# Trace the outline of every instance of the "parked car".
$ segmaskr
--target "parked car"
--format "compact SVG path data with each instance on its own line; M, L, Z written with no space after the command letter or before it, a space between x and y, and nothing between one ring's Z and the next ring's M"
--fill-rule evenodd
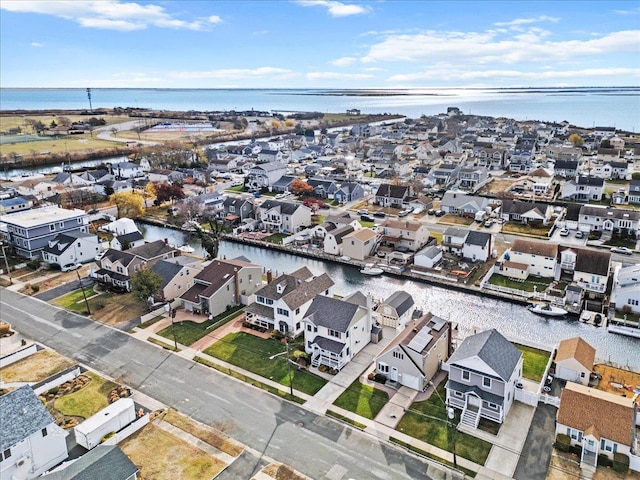
M374 222L375 220L375 218L370 215L360 215L360 220L363 221L370 222Z
M90 209L87 213L91 215L99 213L99 210L94 208L95 209Z
M408 215L409 215L410 211L406 210L403 210L398 213L398 217L404 217Z
M385 212L381 211L377 211L373 213L373 216L379 218L385 218L386 216Z
M611 252L614 253L618 253L623 254L630 255L634 252L632 250L628 248L623 246L618 246L620 247L615 247L611 248Z
M435 212L435 216L437 217L441 217L447 214L446 213L444 210L438 210Z
M564 237L568 236L570 232L569 231L567 228L562 228L560 231L559 235L563 237Z
M424 208L422 207L417 207L411 212L415 215L421 214L424 210Z
M357 214L360 215L368 215L369 213L369 211L365 209L361 209L357 211Z
M485 228L489 228L492 227L495 222L492 220L490 219L485 221L484 226Z
M283 193L279 193L275 195L275 199L281 199L285 197L286 195Z
M320 207L320 209L330 209L331 207L331 205L327 203L323 203Z
M75 270L81 267L81 264L77 263L69 263L71 264L67 264L61 267L61 271L63 272L67 272Z
M584 232L583 232L579 230L577 232L576 230L575 236L576 238L581 239L584 237Z
M435 215L436 213L436 209L429 209L427 213L429 214L427 215Z
M99 252L94 258L95 261L97 261L101 260L104 256L106 252Z

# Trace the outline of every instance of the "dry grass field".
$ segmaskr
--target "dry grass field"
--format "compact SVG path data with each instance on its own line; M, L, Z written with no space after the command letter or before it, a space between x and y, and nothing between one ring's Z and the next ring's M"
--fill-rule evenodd
M275 463L271 463L263 468L261 471L264 474L276 480L309 480L309 477L298 473L292 468L287 465Z
M15 363L0 369L0 376L4 382L39 382L75 364L74 361L51 350L45 349Z
M518 181L517 179L509 178L502 178L498 179L494 177L491 182L480 189L479 194L494 195L498 195L507 191L514 183Z
M140 470L140 476L145 480L197 480L214 478L225 467L224 463L181 439L167 432L152 424L148 424L142 429L119 444L123 451Z
M601 378L597 388L618 395L625 393L630 397L632 396L632 392L624 388L625 385L629 386L633 389L640 387L640 374L626 370L621 369L602 364L594 366L594 370L600 374ZM622 387L617 386L622 384Z
M582 477L580 475L579 460L577 456L571 454L558 452L554 450L549 468L547 474L546 480L574 480ZM640 480L640 473L636 472L630 471L625 474L621 474L614 471L610 468L598 467L592 480Z

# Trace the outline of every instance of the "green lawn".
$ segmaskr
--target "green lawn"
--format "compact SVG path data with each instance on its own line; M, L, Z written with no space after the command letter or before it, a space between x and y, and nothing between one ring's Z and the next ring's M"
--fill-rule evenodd
M540 383L550 356L550 352L518 344L514 345L523 353L523 377Z
M263 241L276 244L282 244L283 239L288 237L288 234L280 233L275 233L266 238L265 237Z
M414 402L404 415L395 429L399 431L442 449L451 452L453 443L452 434L449 425L445 406L443 402L446 397L445 387L445 380L436 389L440 397L434 393L428 400L420 402ZM456 432L456 451L457 455L468 459L483 466L492 447L490 443L460 432ZM458 413L454 420L457 424L459 417Z
M69 416L76 416L88 418L107 406L108 402L107 396L110 391L118 385L90 372L84 374L92 380L80 390L63 396L59 398L55 401L54 407L63 414Z
M54 303L66 309L85 314L87 313L86 305L84 300L83 291L87 298L94 296L95 294L92 286L82 288L78 289L55 300Z
M243 309L241 306L237 306L227 311L226 311L210 320L199 323L189 320L178 322L165 328L157 333L159 335L172 341L174 340L173 331L175 326L175 334L177 342L185 346L189 346L206 335L211 333L217 328L223 325L237 316L238 312Z
M290 385L289 381L287 364L284 359L285 355L280 355L272 359L268 357L282 352L286 349L285 345L273 339L264 339L242 332L236 332L228 335L205 350L204 353L232 364L286 386ZM326 384L325 380L304 370L298 370L291 364L291 370L294 388L312 396Z
M519 281L511 279L508 277L498 274L493 274L489 280L489 284L530 292L534 292L534 286L537 287L537 292L543 292L554 280L553 278L531 277L524 281Z
M355 413L363 417L370 419L374 419L384 405L389 401L389 395L385 392L363 384L357 378L337 399L334 403L334 405Z

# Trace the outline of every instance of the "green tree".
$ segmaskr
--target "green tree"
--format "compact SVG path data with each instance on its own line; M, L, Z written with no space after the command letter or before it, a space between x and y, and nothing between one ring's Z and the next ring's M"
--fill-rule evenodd
M161 275L150 269L142 269L135 273L131 278L131 285L133 296L140 301L148 301L148 299L161 290L163 281Z

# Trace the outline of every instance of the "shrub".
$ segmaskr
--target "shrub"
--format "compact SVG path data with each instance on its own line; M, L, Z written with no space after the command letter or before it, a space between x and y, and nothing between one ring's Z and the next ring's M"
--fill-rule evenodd
M581 457L582 453L582 447L578 445L574 445L570 447L570 450L571 452L579 457Z
M611 467L612 465L612 461L606 454L600 453L598 456L598 465L605 467Z
M47 392L52 395L56 395L58 393L59 389L58 387L53 387Z
M620 453L615 453L612 465L613 470L619 473L626 473L629 468L629 458L626 454Z
M33 269L31 270L35 270L39 269L41 264L40 260L30 260L27 264L28 268Z
M383 374L379 373L376 373L374 376L374 381L380 383L386 383L387 379L387 376Z
M38 285L31 285L31 289L33 293L35 293L39 292L40 288Z
M556 437L555 446L557 449L563 452L567 452L570 450L571 444L570 446L571 441L569 436L565 434L558 434Z

